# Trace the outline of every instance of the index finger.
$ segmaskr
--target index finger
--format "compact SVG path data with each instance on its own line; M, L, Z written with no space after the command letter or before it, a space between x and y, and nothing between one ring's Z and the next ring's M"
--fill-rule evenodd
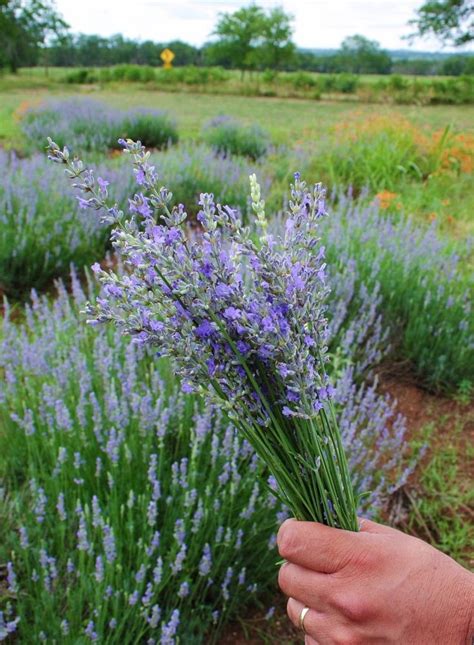
M287 520L281 525L277 538L277 543L280 555L287 560L306 568L325 573L333 573L341 569L351 560L358 557L367 550L367 537L369 533L360 533L329 527L319 523L293 520Z

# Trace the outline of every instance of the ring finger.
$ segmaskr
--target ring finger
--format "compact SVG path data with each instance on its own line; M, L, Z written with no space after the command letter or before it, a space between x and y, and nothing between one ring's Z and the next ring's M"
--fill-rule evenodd
M331 642L328 638L327 634L328 628L328 616L325 614L314 609L310 608L304 618L305 645L325 645ZM290 619L297 628L301 629L300 619L301 613L305 606L304 604L290 597L287 603L287 612Z

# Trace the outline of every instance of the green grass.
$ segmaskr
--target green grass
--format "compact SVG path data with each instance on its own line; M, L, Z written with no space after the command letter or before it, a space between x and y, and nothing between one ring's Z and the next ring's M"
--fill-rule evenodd
M474 131L474 106L397 106L363 105L352 101L340 102L313 101L305 99L289 99L236 96L218 96L194 93L162 92L140 89L124 84L112 88L92 92L93 96L123 109L135 106L161 108L170 111L177 119L180 132L184 138L197 138L204 122L220 114L228 114L249 123L256 123L269 130L275 144L313 143L324 137L328 129L356 110L362 115L394 114L403 116L420 126L440 129L449 124L457 131ZM70 89L61 86L26 88L20 75L16 85L9 83L8 79L0 79L0 144L11 146L21 145L18 126L13 115L20 105L44 101L50 97L63 98L80 95L90 95L91 91L86 88Z
M472 546L474 538L474 531L472 521L472 510L474 502L474 493L468 472L468 465L474 458L474 449L465 435L470 415L466 413L464 423L457 421L454 431L447 441L441 437L442 443L435 446L430 460L421 473L418 492L411 498L412 504L408 526L409 530L423 536L435 546L467 566L472 555ZM435 441L440 429L431 424L425 428L425 441ZM446 418L440 419L440 425L450 421Z

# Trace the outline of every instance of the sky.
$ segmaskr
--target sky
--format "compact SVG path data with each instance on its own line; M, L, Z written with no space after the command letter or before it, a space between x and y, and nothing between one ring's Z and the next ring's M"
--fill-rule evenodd
M179 39L194 45L202 45L210 36L216 23L219 12L232 12L249 4L248 0L56 0L56 7L75 33L97 34L107 36L119 33L129 38L162 42ZM415 16L415 10L423 4L423 0L257 0L256 4L265 8L279 5L294 16L294 41L297 46L305 48L337 48L346 36L360 34L377 41L386 49L409 49L421 51L450 51L449 47L442 49L437 41L432 39L418 40L411 46L401 38L412 30L406 23Z

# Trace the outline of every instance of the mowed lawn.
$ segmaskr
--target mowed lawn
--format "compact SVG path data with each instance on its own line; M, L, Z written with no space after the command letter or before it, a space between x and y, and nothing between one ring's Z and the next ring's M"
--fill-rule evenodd
M402 115L421 128L442 129L450 124L455 131L474 132L474 106L397 106L374 104L364 104L352 101L334 102L308 100L200 94L188 92L175 93L137 89L132 84L116 86L112 89L99 90L63 88L51 90L44 88L0 90L0 146L21 148L22 140L19 125L19 113L27 107L49 99L60 99L87 96L124 109L136 106L166 109L175 116L182 139L196 139L203 125L209 119L220 114L232 115L244 121L258 123L269 131L275 144L291 145L298 143L316 144L332 126L343 121L355 112L364 115Z

